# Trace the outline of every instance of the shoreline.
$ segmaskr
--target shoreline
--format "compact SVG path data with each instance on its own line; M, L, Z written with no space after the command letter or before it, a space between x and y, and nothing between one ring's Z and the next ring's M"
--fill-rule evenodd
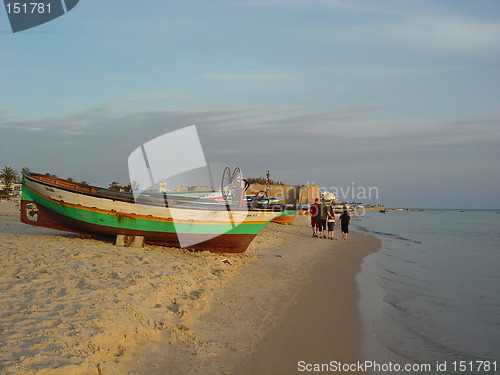
M353 231L347 241L339 240L340 244L322 256L314 266L312 280L300 291L294 304L287 311L280 323L272 329L254 353L247 357L232 375L242 375L250 373L269 374L285 373L290 374L303 373L308 366L328 364L332 361L348 364L363 360L363 346L365 334L358 304L360 293L356 277L361 270L361 265L365 257L377 251L380 247L380 242L377 238Z
M365 333L362 350L362 356L365 360L386 364L394 361L395 353L391 353L389 349L379 342L373 329L373 322L383 315L385 306L384 297L385 299L385 293L382 287L377 283L380 271L380 267L378 263L380 259L380 251L383 251L384 242L383 237L376 236L381 242L381 246L380 250L365 257L361 266L361 271L356 277L357 282L360 287L360 294L359 303L362 320L364 325L363 328Z
M355 279L365 255L377 250L375 237L354 233L347 242L310 238L309 217L299 216L293 225L269 224L255 239L245 254L216 254L205 252L184 252L180 249L147 246L141 249L119 248L104 240L80 240L75 235L28 226L19 222L17 209L5 210L5 203L0 204L0 252L2 268L0 284L6 292L0 298L0 338L5 344L0 353L0 374L163 374L173 371L184 374L235 374L256 362L252 360L275 337L290 334L282 325L301 317L304 310L323 298L325 283L343 286L332 290L331 305L316 310L328 313L321 318L309 319L321 333L324 323L341 322L353 338L346 355L330 357L326 361L360 357L362 329L357 305L358 293ZM346 344L333 335L327 335L323 345ZM341 309L345 315L336 315L339 302L350 307ZM267 367L265 356L258 355L265 371ZM353 320L352 316L357 317L349 330L344 323Z

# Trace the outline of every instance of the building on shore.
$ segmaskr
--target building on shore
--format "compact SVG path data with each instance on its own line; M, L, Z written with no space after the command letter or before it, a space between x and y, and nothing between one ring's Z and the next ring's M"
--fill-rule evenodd
M269 185L266 196L278 199L283 199L282 203L291 204L305 204L314 202L315 198L320 198L319 185ZM267 186L259 184L251 184L245 193L250 196L266 191Z
M20 196L21 194L22 185L19 183L11 183L10 186L11 192L10 190L9 195L14 196ZM0 182L0 191L4 191L6 188L6 184L5 186L4 182Z

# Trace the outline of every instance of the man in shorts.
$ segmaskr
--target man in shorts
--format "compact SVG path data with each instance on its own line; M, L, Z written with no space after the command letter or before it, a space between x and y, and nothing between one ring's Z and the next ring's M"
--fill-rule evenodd
M316 198L314 203L310 206L311 223L312 233L312 238L317 237L318 229L318 208L319 198Z

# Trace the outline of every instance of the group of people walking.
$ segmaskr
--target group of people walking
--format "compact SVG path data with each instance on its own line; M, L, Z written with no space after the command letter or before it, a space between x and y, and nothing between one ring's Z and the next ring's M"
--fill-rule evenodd
M316 198L314 203L310 206L312 237L334 239L334 233L336 221L335 209L332 204L327 205L323 199ZM339 217L342 235L342 239L346 240L349 232L350 216L345 205L344 204L342 212Z

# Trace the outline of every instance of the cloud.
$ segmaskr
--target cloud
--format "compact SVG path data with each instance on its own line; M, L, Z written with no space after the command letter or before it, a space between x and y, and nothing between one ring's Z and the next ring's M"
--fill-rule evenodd
M473 170L476 177L482 176L481 185L494 179L492 172L500 155L500 118L471 118L432 124L416 121L409 127L378 126L380 108L365 106L335 111L321 111L312 107L296 108L262 108L256 107L206 110L184 109L159 109L125 113L117 103L104 103L103 105L70 115L32 120L25 120L6 112L1 113L0 127L2 136L1 164L17 168L26 167L39 172L48 172L104 186L113 181L128 182L127 160L130 153L145 142L176 129L196 124L207 162L241 166L245 176L262 176L268 168L276 179L291 183L303 183L314 181L323 186L339 186L362 180L370 186L391 184L392 189L421 181L428 185L446 184L445 180L460 173L460 169ZM164 160L168 164L176 160Z
M245 162L250 154L258 164L273 158L273 153L294 158L294 148L313 141L313 136L319 134L342 134L341 125L374 109L361 108L347 111L314 112L307 109L249 108L202 110L158 109L126 113L113 101L72 115L50 117L33 120L27 120L3 113L0 125L8 142L1 156L18 167L31 165L33 169L39 169L58 174L53 168L61 170L61 175L69 175L80 170L86 180L91 181L90 172L93 168L100 181L107 174L120 174L122 179L126 176L124 170L129 153L143 143L171 131L193 124L197 125L204 148L210 160L219 162L224 160Z
M264 69L262 70L239 71L225 72L209 72L203 73L203 77L207 79L223 81L230 82L239 82L237 83L246 82L263 81L267 82L271 81L287 81L291 79L292 75L288 72L284 70L278 69Z
M417 2L399 2L396 8L392 2L377 2L363 1L359 2L341 1L330 4L332 8L337 8L340 15L346 10L346 17L351 22L332 22L330 27L317 27L292 31L292 38L308 39L313 42L325 45L337 46L342 45L348 50L360 47L367 50L376 50L381 52L387 49L402 54L406 52L415 52L419 54L432 54L434 58L451 54L458 55L468 55L477 58L477 54L484 55L498 54L500 43L500 22L496 19L478 18L460 11L452 6L446 7L441 3Z
M496 22L480 21L470 18L454 16L418 15L407 17L396 22L387 22L378 24L371 27L364 27L360 26L347 30L345 36L351 40L368 41L378 44L385 44L392 47L437 53L476 53L483 52L490 53L500 47L500 23Z
M256 69L258 70L222 71L213 71L202 73L201 77L205 80L208 85L212 87L229 87L232 92L236 87L238 91L257 90L262 94L262 92L285 91L294 86L298 85L302 81L303 73L285 69Z

